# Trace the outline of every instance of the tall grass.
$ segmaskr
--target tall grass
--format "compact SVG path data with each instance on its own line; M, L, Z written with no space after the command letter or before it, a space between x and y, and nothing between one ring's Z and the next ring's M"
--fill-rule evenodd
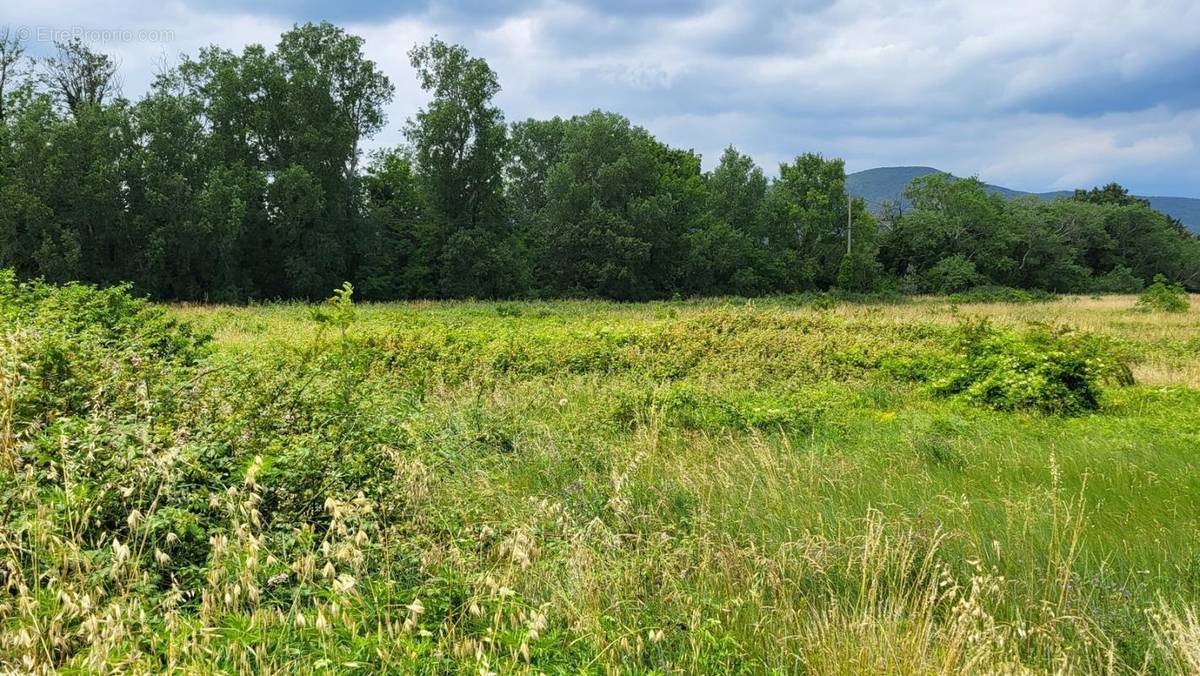
M955 312L939 300L817 309L787 302L618 305L593 303L429 304L359 307L331 332L303 306L163 309L129 300L123 292L0 283L0 671L316 673L1184 673L1199 668L1200 482L1196 455L1200 394L1190 386L1100 384L1098 410L1065 417L1028 410L995 410L974 399L942 394L917 375L957 359ZM1200 362L1187 326L1168 338L1140 331L1145 316L1114 305L1100 346L1144 363ZM1069 299L1015 309L977 307L1023 350L1052 343L1020 342L1028 318L1054 321L1100 301ZM182 316L215 333L215 346L174 322Z

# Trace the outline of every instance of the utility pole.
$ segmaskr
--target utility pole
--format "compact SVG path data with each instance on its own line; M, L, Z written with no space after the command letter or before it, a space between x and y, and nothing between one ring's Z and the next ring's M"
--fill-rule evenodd
M848 257L851 253L852 245L852 198L848 193L847 198L847 247L846 254Z

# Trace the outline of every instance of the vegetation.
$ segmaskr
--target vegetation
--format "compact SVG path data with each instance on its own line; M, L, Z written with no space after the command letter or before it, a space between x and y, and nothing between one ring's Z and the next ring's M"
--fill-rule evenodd
M592 301L358 305L348 284L323 305L162 307L131 298L127 290L23 283L4 273L0 285L0 671L249 671L830 673L1030 672L1175 673L1196 668L1200 582L1200 466L1200 328L1189 313L1130 313L1130 297L956 306L934 298L887 304L821 297L614 304Z
M1158 311L1179 313L1186 312L1191 305L1187 294L1181 285L1171 283L1161 275L1156 275L1152 284L1138 297L1137 308L1146 311Z
M912 208L887 210L879 219L847 194L843 162L809 153L781 165L774 179L732 147L706 172L697 153L668 146L617 113L594 111L564 119L507 121L495 102L501 80L485 61L438 39L413 47L410 61L429 100L405 125L406 144L364 156L363 148L383 127L394 89L388 76L364 56L362 40L326 22L294 27L272 48L252 44L239 53L213 46L164 69L138 102L118 96L116 61L77 41L59 45L57 55L33 62L7 31L0 41L0 261L23 279L126 283L156 299L221 302L279 299L318 299L347 279L365 299L594 297L627 300L719 295L842 292L962 293L981 286L1057 292L1135 293L1159 274L1193 291L1200 290L1200 239L1115 184L1052 202L1006 201L978 181L933 174L917 177L906 196Z
M364 156L363 145L384 127L394 88L351 34L328 24L295 26L274 47L208 48L163 71L141 101L118 96L116 62L75 40L35 63L8 32L0 33L0 328L0 672L799 673L1172 673L1200 669L1200 460L1200 332L1185 294L1200 289L1200 240L1115 184L1051 202L1001 200L977 180L923 175L908 188L910 208L874 215L847 194L843 162L803 153L770 176L732 147L706 172L695 152L670 147L617 113L508 122L495 102L500 76L464 48L434 39L409 52L427 103L405 125L406 144ZM470 298L502 301L362 305L358 300ZM250 307L155 305L153 300L248 303ZM1140 293L1142 298L1059 296L1072 293Z

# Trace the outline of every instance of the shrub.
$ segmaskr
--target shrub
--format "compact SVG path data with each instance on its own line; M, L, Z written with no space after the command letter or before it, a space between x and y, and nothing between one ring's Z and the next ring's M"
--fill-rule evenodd
M837 289L858 293L875 291L879 287L882 276L882 266L873 255L862 252L856 252L842 258L837 274Z
M168 317L164 309L131 296L127 285L103 289L73 283L58 288L41 282L18 283L9 272L0 273L0 320L11 343L6 350L14 365L18 386L12 392L15 425L28 435L65 416L80 415L102 407L128 406L149 400L162 404L162 398L151 398L155 387L175 382L180 371L192 368L206 351L207 338Z
M1133 271L1125 266L1117 266L1112 270L1093 279L1091 287L1092 291L1098 293L1137 293L1143 290L1144 284L1143 280L1134 275Z
M936 293L951 293L968 289L978 284L981 278L977 271L974 263L959 254L942 259L925 273L925 279L929 288Z
M1142 311L1155 311L1175 313L1187 312L1190 305L1186 291L1177 283L1172 283L1159 273L1151 285L1140 295L1135 308Z
M980 286L969 290L949 295L949 300L953 303L965 304L976 303L1026 303L1049 302L1057 299L1057 295L1041 290L1028 290L999 286Z
M831 293L821 293L814 297L811 303L811 305L814 310L825 311L832 310L837 307L837 300Z
M959 359L932 386L938 394L960 396L975 404L1002 411L1031 410L1049 414L1072 415L1099 409L1101 382L1108 379L1127 385L1132 379L1126 360L1099 338L1066 330L1038 329L1022 335L998 330L985 320L967 323L962 327L958 340Z
M929 288L927 283L923 276L911 271L895 280L895 285L896 289L900 294L907 295L918 295L929 292Z

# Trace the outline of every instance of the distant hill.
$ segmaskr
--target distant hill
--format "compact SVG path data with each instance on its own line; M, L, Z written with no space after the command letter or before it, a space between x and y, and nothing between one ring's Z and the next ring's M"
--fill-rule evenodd
M877 212L884 200L895 200L907 206L902 197L904 190L914 178L935 173L945 173L933 167L881 167L847 175L847 189L852 195L865 199L871 211ZM1191 231L1200 233L1200 198L1149 196L1144 198L1149 200L1153 208L1178 219ZM1009 199L1032 194L1047 200L1070 196L1072 191L1059 191L1039 193L1030 193L985 183L989 191Z

